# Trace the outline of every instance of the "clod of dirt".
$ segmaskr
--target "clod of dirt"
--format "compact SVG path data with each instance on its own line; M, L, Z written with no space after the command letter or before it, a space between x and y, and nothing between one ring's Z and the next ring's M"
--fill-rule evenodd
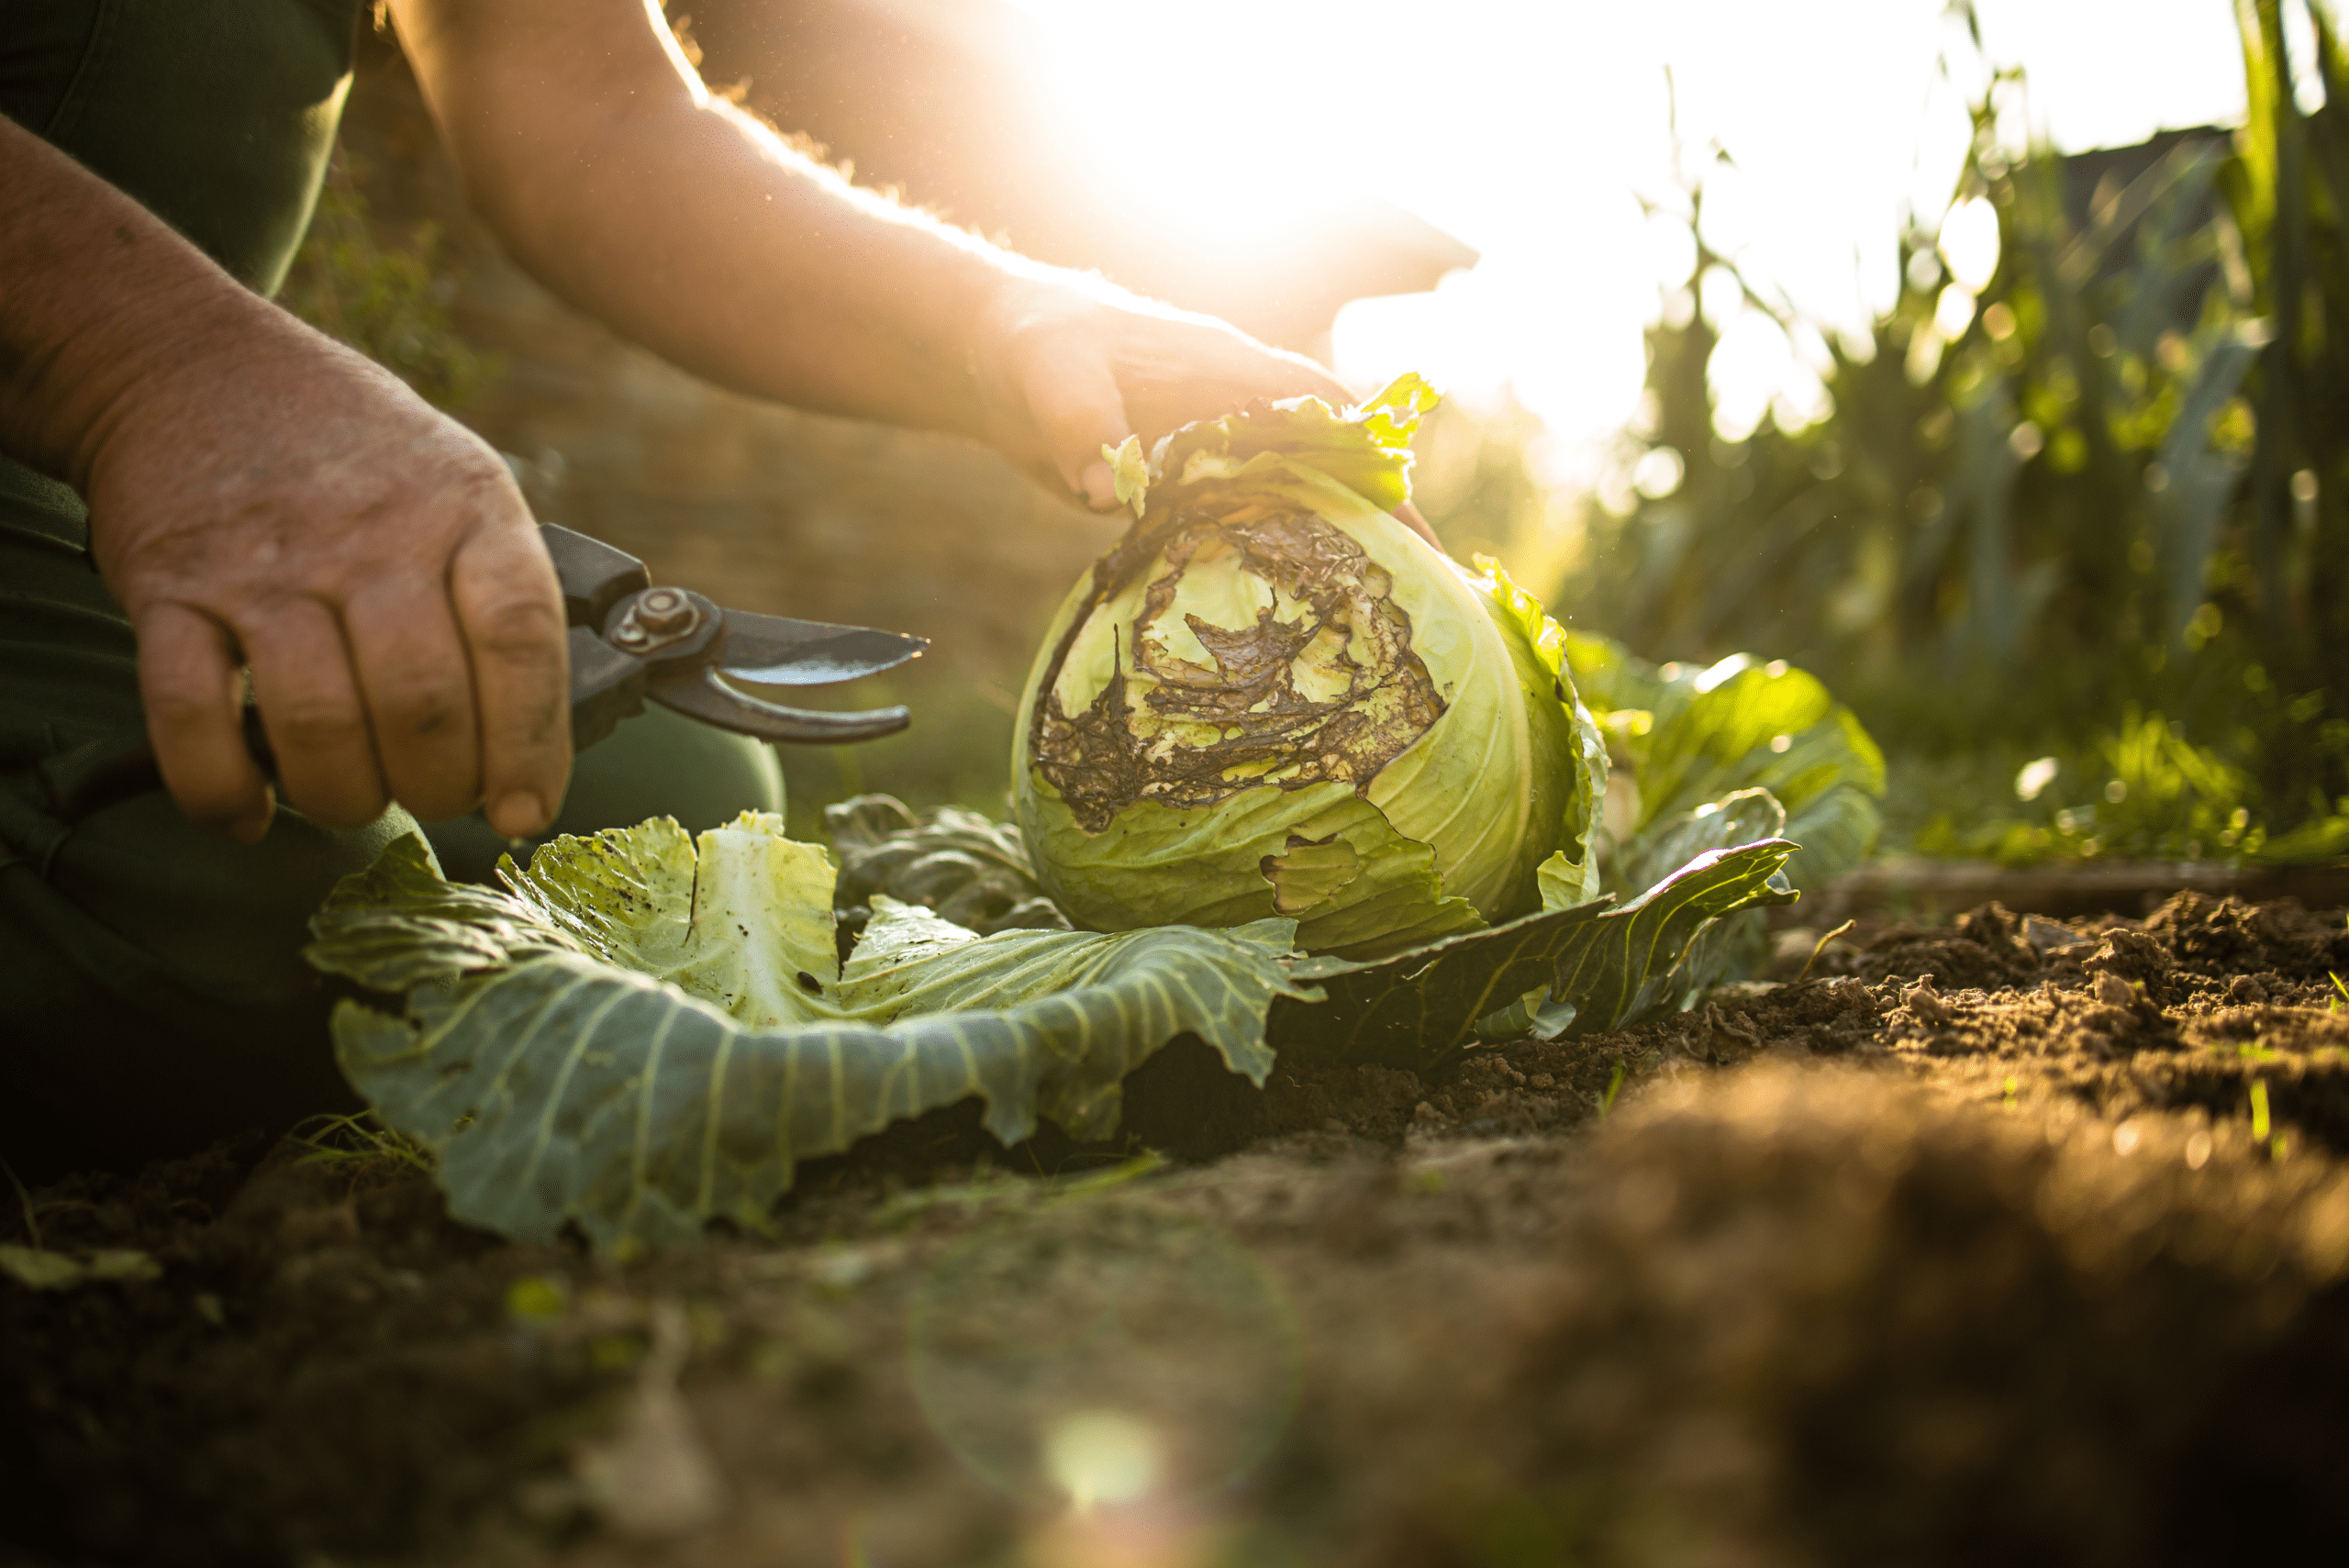
M1928 973L1920 977L1916 984L1904 989L1900 994L1902 1004L1918 1022L1934 1028L1944 1026L1953 1021L1953 1017L1934 988L1934 975Z
M2023 924L2000 906L1993 904L1962 916L1950 928L1892 927L1872 940L1848 972L1871 982L1932 974L1943 987L1953 989L1986 989L2023 983L2036 976L2043 964L2039 949L2022 937Z
M2315 916L2290 898L2254 906L2236 898L2214 899L2201 894L2180 893L2145 919L2143 932L2162 945L2178 967L2198 976L2216 978L2232 974L2277 973L2295 982L2322 984L2333 971L2349 976L2349 931L2339 916Z
M2150 997L2164 1003L2176 999L2181 993L2173 978L2176 963L2170 946L2143 932L2124 928L2103 930L2098 950L2082 962L2082 967L2091 974L2143 989Z

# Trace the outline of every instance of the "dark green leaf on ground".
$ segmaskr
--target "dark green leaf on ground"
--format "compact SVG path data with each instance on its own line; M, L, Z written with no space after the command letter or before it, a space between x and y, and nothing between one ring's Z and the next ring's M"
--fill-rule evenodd
M1314 1057L1419 1068L1452 1056L1474 1040L1479 1020L1546 986L1551 1003L1573 1006L1572 1032L1585 1033L1618 1028L1675 997L1675 971L1690 945L1711 921L1752 906L1792 902L1795 895L1774 881L1798 846L1785 839L1709 851L1620 908L1601 901L1526 917L1371 964L1313 958L1292 966L1292 977L1319 984L1326 1000L1309 1006L1286 998L1274 1003L1269 1033L1276 1048Z

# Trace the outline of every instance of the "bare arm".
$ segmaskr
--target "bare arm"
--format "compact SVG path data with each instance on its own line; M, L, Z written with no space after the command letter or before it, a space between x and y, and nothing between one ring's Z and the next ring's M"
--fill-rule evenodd
M93 553L139 638L140 691L166 784L194 821L245 840L266 831L273 798L240 740L238 668L247 666L291 802L329 827L359 826L396 798L428 818L462 813L488 792L492 820L507 833L535 832L552 817L569 766L561 600L528 513L497 456L381 370L250 294L135 202L15 123L0 118L0 449L72 484L90 504Z
M674 48L651 0L394 0L400 37L473 199L522 263L558 293L677 363L735 388L808 406L984 436L1101 506L1110 499L1099 447L1226 412L1257 396L1345 395L1329 373L1303 358L1271 350L1222 323L1133 298L1104 284L1011 256L851 185L792 150L754 121L708 95Z

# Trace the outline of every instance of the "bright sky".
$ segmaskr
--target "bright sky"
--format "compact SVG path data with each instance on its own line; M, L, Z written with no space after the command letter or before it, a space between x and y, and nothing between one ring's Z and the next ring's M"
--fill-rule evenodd
M1672 195L1665 71L1672 71L1683 139L1695 148L1717 138L1739 166L1709 184L1708 238L1829 331L1858 332L1895 295L1894 250L1904 210L1937 224L1958 168L1981 64L1940 0L1021 0L1064 44L1053 77L1070 85L1122 162L1212 219L1274 211L1299 183L1348 186L1393 200L1480 248L1484 261L1431 294L1355 304L1341 317L1332 347L1341 373L1364 384L1415 368L1472 401L1508 384L1551 426L1565 478L1590 446L1630 418L1642 382L1642 327L1659 311L1659 280L1686 269L1686 235L1643 220L1634 195ZM2244 92L2231 0L1978 0L1989 59L2029 70L2031 122L2068 150L2133 142L2160 128L2239 121ZM1790 413L1816 405L1820 389L1801 361L1821 353L1754 317L1733 328L1715 363L1724 429L1752 423L1775 395Z

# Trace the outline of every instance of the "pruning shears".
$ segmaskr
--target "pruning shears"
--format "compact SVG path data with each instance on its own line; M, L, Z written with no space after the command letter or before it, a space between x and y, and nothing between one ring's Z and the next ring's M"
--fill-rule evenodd
M895 632L775 617L720 607L697 592L653 585L642 562L614 547L554 525L541 524L541 531L562 588L568 628L573 747L583 749L609 735L622 718L640 711L646 698L706 723L774 743L843 743L900 732L910 721L904 706L854 712L829 712L780 706L742 693L729 682L794 687L831 684L885 672L917 657L929 646L926 639Z
M623 718L640 712L647 699L703 722L772 743L843 743L880 738L907 728L910 715L902 705L851 713L782 706L737 689L730 682L792 687L833 684L896 668L927 650L928 639L902 633L769 616L721 607L697 592L653 584L642 561L622 550L554 524L539 525L562 593L568 628L573 743L581 751L609 736ZM161 784L156 759L143 728L74 747L38 764L52 809L65 822ZM265 774L276 778L275 759L257 709L248 706L242 718L247 745Z

